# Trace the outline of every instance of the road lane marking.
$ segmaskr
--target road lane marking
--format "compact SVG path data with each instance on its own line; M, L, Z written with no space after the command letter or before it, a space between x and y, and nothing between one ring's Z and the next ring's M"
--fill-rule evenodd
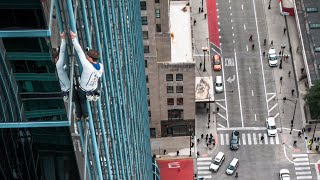
M230 13L230 16L232 16L232 13Z
M249 66L249 72L251 75L251 68Z
M242 137L243 145L246 145L246 141L245 134L242 134Z
M310 161L309 160L308 158L296 158L292 161L297 162L306 161Z
M218 127L219 126L223 128L226 128L224 126L218 123Z
M217 113L219 116L226 120L228 119L222 115L223 114Z
M273 99L276 95L277 94L273 94L267 101L268 102Z
M297 176L297 179L312 179L312 176Z
M251 139L251 134L248 133L247 135L248 137L248 145L251 145L252 144Z
M257 117L255 113L255 121L257 121Z
M256 144L257 144L257 142L256 133L253 133L253 143Z
M265 94L265 98L267 109L268 110L269 110L269 106L267 100L266 89L266 85L264 72L263 59L262 61L261 46L259 33L259 29L257 19L257 14L256 9L255 0L252 0L254 9L255 20L257 33L258 45L259 49L260 61L262 69L262 75L264 87ZM268 117L269 115L269 111L267 111Z
M303 171L301 172L296 172L296 175L311 175L311 171Z
M200 161L200 163L198 160L197 165L210 165L211 164L210 160L209 162L204 162Z
M302 170L310 170L310 169L309 165L308 167L295 167L296 172L297 171Z
M229 145L229 134L226 134L226 145Z
M215 102L224 102L226 100L224 99L217 99L219 100L215 100Z
M229 9L231 10L232 8L230 5ZM229 1L230 3L230 0Z
M310 165L309 162L303 162L299 163L294 163L295 166L309 166Z
M217 130L222 130L220 131L225 130L266 130L266 127L233 127L229 128L217 128Z
M243 11L243 3L241 6L241 7Z
M261 138L261 134L260 132L258 136L259 140L259 144L262 144Z
M220 134L221 144L222 145L224 145L224 138L223 134Z
M227 103L226 92L224 92L225 106L226 110L226 114L227 128L229 128L228 114L228 110L227 106L228 108ZM222 71L223 77L222 75L223 79L223 85L225 88L226 89L225 83L225 79L224 68L222 68ZM222 62L222 67L224 66L223 61L222 59L221 64ZM222 54L222 50L220 48L220 50Z
M233 29L234 29L233 25L232 28Z
M198 170L208 170L208 167L206 166L202 167L197 167ZM210 159L211 159L211 158L210 157Z
M252 96L254 96L254 91L252 89Z
M219 103L217 101L216 104L217 104L222 108L225 110L227 109Z
M247 44L246 46L246 50L249 51L248 46Z
M210 157L201 157L197 158L198 162L199 160L202 161L211 161L213 159Z
M274 144L274 138L272 137L270 137L270 144Z
M308 157L308 154L292 154L292 157Z
M276 144L279 144L279 136L277 132L275 138Z
M276 103L272 108L268 110L268 115L269 113L270 112L277 106L278 106L278 103Z
M222 55L216 51L216 50L212 48L210 49L216 53L221 56ZM223 57L221 57L221 58L222 58Z
M264 143L267 144L268 144L268 140L267 142L268 137L266 133L264 133Z
M246 30L246 25L244 23L244 30Z
M239 79L238 69L237 62L236 50L234 49L235 64L236 70L237 81L238 89L239 101L240 107L240 111L241 119L242 127L244 127L243 115L242 111L241 96L240 86Z
M213 177L210 175L206 176L199 176L199 178L202 178L207 179L205 178L211 179Z
M278 113L274 116L275 119L278 115L279 117L279 113Z

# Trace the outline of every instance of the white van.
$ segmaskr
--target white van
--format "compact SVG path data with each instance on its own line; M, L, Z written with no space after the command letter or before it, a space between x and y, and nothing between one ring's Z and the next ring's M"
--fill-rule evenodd
M223 152L219 152L212 161L210 165L209 169L213 171L217 171L219 169L225 158L225 156Z
M274 117L268 117L266 120L267 132L268 136L276 136L277 132L277 130Z
M226 170L226 172L228 175L232 175L236 170L239 164L239 160L235 158L234 158L228 166Z
M216 76L215 83L215 91L218 92L222 92L223 91L223 87L222 76Z

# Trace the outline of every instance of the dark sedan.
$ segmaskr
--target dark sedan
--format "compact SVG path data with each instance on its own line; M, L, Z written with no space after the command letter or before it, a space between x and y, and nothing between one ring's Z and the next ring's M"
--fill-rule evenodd
M232 131L230 141L230 149L233 150L237 150L239 147L239 138L240 134L239 131Z

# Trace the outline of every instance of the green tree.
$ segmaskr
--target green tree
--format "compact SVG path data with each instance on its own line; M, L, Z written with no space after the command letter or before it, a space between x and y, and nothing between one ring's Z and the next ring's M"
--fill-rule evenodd
M307 105L308 105L310 110L311 116L313 119L317 119L320 118L320 80L318 80L308 91L304 98L304 101L305 99Z

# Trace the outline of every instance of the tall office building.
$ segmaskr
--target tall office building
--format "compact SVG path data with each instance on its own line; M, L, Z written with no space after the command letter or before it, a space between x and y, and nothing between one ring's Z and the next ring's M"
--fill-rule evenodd
M156 164L150 152L149 129L145 75L140 10L139 0L113 0L109 1L99 0L2 0L0 4L0 135L0 179L8 180L17 179L25 180L50 179L92 179L116 179L133 180L158 179L158 170L155 174ZM59 82L54 65L51 58L51 49L60 46L59 32L70 30L76 31L81 46L95 49L100 52L100 59L105 71L101 80L101 98L96 102L87 102L90 116L88 121L74 122L73 117L73 104L70 97L66 104L61 97ZM79 74L82 69L73 50L71 39L67 37L66 70L70 75L71 83L77 87ZM76 92L71 90L70 95Z
M144 51L146 79L147 85L149 117L150 123L150 133L151 137L183 136L189 135L190 127L194 130L195 106L195 65L192 59L191 38L190 9L188 5L188 1L184 1L140 0ZM178 21L181 15L183 22ZM178 24L172 25L173 22ZM183 11L184 6L186 11Z

